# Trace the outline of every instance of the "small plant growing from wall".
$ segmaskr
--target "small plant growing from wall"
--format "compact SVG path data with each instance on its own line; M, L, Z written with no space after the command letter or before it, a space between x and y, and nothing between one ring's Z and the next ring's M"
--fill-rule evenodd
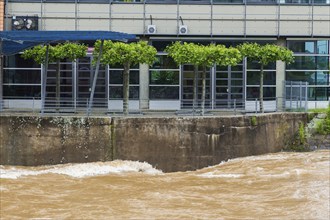
M308 151L310 150L307 145L307 136L304 123L300 123L299 126L298 131L295 137L293 142L288 145L284 150L288 151L301 152Z
M316 124L316 133L323 135L325 135L330 134L330 106L329 106L326 111L326 113L325 118L320 121Z
M252 116L251 119L251 124L252 126L256 126L257 124L257 117L256 116Z

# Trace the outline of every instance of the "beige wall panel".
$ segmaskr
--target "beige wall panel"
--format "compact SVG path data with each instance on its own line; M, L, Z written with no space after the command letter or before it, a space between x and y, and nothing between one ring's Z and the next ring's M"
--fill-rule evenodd
M177 34L177 21L175 20L153 20L153 24L156 25L157 30L157 34ZM147 26L149 23L146 24L146 25ZM146 31L146 28L145 29ZM189 29L188 30L189 32Z
M309 6L304 6L290 5L292 6L286 5L281 5L280 12L281 12L280 19L283 20L309 20L311 17L311 7Z
M310 35L311 31L310 22L300 21L282 21L280 24L280 35L290 35L299 36Z
M111 30L113 31L117 31L132 34L140 34L144 32L143 21L144 20L117 20L117 19L111 21Z
M278 18L277 11L278 11L278 7L276 6L266 6L268 7L263 6L249 5L247 7L247 19L260 20L269 20L273 19L273 20Z
M66 4L46 3L48 4L44 4L44 8L43 13L45 17L75 17L75 4Z
M78 30L95 30L108 31L109 29L109 19L80 19L78 22Z
M232 21L223 21L219 20L213 22L213 35L244 35L244 22Z
M111 13L113 18L143 18L143 4L113 4L111 7Z
M265 20L267 21L248 21L246 24L246 34L249 35L277 35L277 30L278 32L277 25L277 21L269 21Z
M211 6L209 5L180 5L179 10L179 14L182 18L184 22L186 20L189 19L210 19L211 17Z
M329 22L330 18L330 6L314 6L313 13L314 11L314 15L313 19L316 20L328 20Z
M8 14L11 15L34 15L38 14L40 17L41 11L40 3L11 3L7 5Z
M4 2L2 1L0 1L0 30L3 30L4 28Z
M73 19L45 19L43 20L44 24L44 29L42 30L75 30L75 20Z
M184 20L184 25L187 25L188 29L188 34L197 35L210 35L211 31L211 24L209 20Z
M91 7L89 4L79 4L78 7L78 17L89 18L109 18L109 4L95 4L92 6L93 8L93 10L91 10Z
M313 30L313 34L316 36L324 36L330 38L330 21L314 21Z
M146 18L149 19L151 14L153 19L155 18L162 19L170 19L177 18L177 6L175 5L161 5L163 4L157 5L151 5L147 4L146 7Z
M244 6L240 5L230 5L232 6L226 5L214 5L213 8L213 19L244 19Z

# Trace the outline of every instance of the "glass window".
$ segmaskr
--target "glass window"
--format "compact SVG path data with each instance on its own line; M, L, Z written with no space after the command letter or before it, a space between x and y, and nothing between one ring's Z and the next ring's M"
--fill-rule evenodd
M149 95L150 99L179 99L179 86L150 86L150 90Z
M263 97L267 99L268 101L271 98L275 98L276 96L276 88L274 87L264 87L263 90ZM253 99L258 98L259 100L259 95L260 91L259 87L247 87L247 99Z
M157 59L151 67L151 69L178 69L179 67L174 61L173 59L167 56L161 55L159 55L155 58Z
M170 45L176 41L152 41L152 46L156 48L157 50L157 51L161 52L164 51L167 46Z
M4 67L13 68L40 68L40 65L35 63L32 59L27 59L27 60L22 58L21 55L15 55L13 56L5 56L4 61Z
M310 0L285 0L285 3L292 4L308 4ZM281 3L283 3L283 0L281 0Z
M287 69L304 70L314 70L318 69L323 70L328 70L329 66L329 57L323 56L296 56L295 58L295 62L288 65L287 64Z
M3 83L22 84L40 84L41 82L41 71L39 70L24 70L18 69L20 70L14 69L6 69L5 68L4 73Z
M295 58L295 62L292 63L287 65L287 69L304 70L315 70L316 66L315 61L315 57L313 56L296 56Z
M110 70L110 84L123 84L123 71L121 70ZM132 70L131 69L130 74L129 84L139 84L139 71Z
M247 85L259 85L260 83L260 72L256 71L247 71ZM264 74L264 85L276 85L276 72L274 71L265 71Z
M310 53L314 54L315 52L314 41L288 41L288 49L289 49L296 53Z
M307 82L311 85L315 85L316 83L316 75L314 71L298 71L300 72L294 71L296 72L291 71L287 71L286 74L286 80L289 81L298 81Z
M308 99L311 100L324 101L328 101L329 93L330 90L329 87L309 87L308 90Z
M40 97L41 95L41 86L35 86L17 85L3 85L3 92L4 98L11 98L9 97L16 98L25 98Z
M319 40L321 41L288 41L288 43L287 44L289 49L296 53L318 54L328 54L329 52L329 41L323 40Z
M328 54L330 53L329 50L329 41L324 40L322 41L317 41L317 53L320 54Z
M257 61L252 61L248 60L247 65L247 69L260 69L260 63ZM265 71L267 69L275 70L276 68L276 62L271 62L273 63L270 63L266 66L264 67Z
M110 100L111 99L122 99L123 97L123 87L121 86L110 86L109 93ZM134 100L139 99L139 86L129 86L129 99L133 99Z
M222 4L235 3L243 3L243 0L213 0L213 3L215 4L219 3L218 4L224 3Z
M246 0L247 4L251 3L254 4L276 4L277 0Z
M165 84L170 85L175 85L179 84L179 71L165 71L167 70L157 71L154 70L150 71L150 84L163 85Z

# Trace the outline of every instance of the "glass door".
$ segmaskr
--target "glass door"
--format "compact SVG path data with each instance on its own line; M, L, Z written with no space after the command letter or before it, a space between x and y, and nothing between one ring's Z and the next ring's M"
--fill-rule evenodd
M92 57L88 56L77 60L77 107L87 107L90 98L90 94L94 76L95 72L94 66L92 64ZM104 66L100 66L98 77L96 84L93 103L93 108L102 108L107 107L107 103L108 103L107 99L106 86L107 82L106 81L106 69Z
M228 108L244 108L244 92L245 88L244 77L243 63L236 66L216 66L215 71L215 96L214 107L215 109Z
M194 66L192 65L183 65L182 68L182 89L181 108L184 109L190 109L199 108L201 107L202 95L202 68L199 68L198 71L196 83L194 85L194 76L195 78L194 70ZM210 70L208 67L206 74L206 83L205 104L205 109L210 109L211 107L211 98L210 94L211 88L210 84L211 80L210 79ZM198 89L197 90L197 100L194 101L194 88Z

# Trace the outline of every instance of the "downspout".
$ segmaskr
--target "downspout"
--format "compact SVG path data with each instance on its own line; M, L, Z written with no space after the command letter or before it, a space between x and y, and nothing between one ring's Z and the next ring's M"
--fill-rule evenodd
M97 62L94 76L93 81L92 87L91 89L90 98L88 104L88 116L91 112L91 109L93 105L93 100L95 91L96 83L98 76L98 74L100 66L100 61L102 56L104 40L101 41L99 56L98 55L98 59Z
M42 88L41 97L41 114L45 113L44 112L45 105L46 93L47 74L48 69L49 55L49 46L47 43L46 50L46 58L44 63L43 74Z

